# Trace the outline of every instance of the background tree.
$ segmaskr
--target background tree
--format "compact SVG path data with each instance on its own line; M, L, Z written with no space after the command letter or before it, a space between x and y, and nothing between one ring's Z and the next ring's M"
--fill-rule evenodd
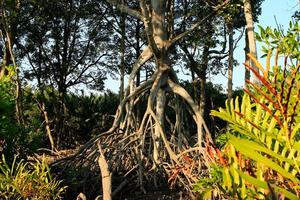
M217 37L221 37L219 32L220 27L212 25L218 21L217 16L213 16L210 20L204 23L196 30L194 35L190 35L183 40L179 44L181 49L184 53L188 61L186 65L190 68L190 70L192 81L195 86L192 95L194 99L200 106L201 114L203 117L207 110L205 108L206 96L205 92L206 82L208 71L210 72L219 70L220 65L217 65L222 59L226 57L225 52L226 44L222 45L220 41L218 41ZM183 21L175 25L182 27L180 31L185 31L189 25L193 23L195 17L199 17L201 18L205 16L211 12L211 7L202 2L196 3L185 1L183 2L184 14ZM221 51L214 50L221 45Z
M253 13L252 10L251 0L244 0L244 11L246 23L246 34L247 38L246 40L246 44L248 44L249 49L246 49L247 51L255 57L257 57L256 42L255 40L254 27ZM250 72L247 68L245 75L245 80L250 80ZM251 66L255 66L253 62L251 62ZM256 81L258 81L257 79Z
M65 118L68 109L65 103L65 99L68 89L80 84L86 84L86 87L103 89L103 82L105 75L105 68L101 68L101 63L106 55L106 44L101 41L108 39L107 34L109 34L106 23L102 20L105 12L105 8L95 1L68 0L64 1L30 1L22 2L23 14L28 22L22 31L25 31L19 44L22 54L27 61L31 69L24 72L27 78L38 81L38 87L41 91L41 102L43 102L43 95L45 87L50 86L53 90L52 95L56 96L55 101L53 120L54 142L56 147L59 147L64 136L65 128Z
M3 50L2 65L0 69L0 79L5 75L6 67L10 65L14 66L14 70L16 71L15 76L15 80L16 88L15 97L16 105L15 103L16 113L16 117L19 123L24 124L22 104L22 95L21 82L19 72L19 70L13 48L17 38L17 27L20 11L20 1L1 1L0 9L1 8L0 34L2 37L2 44Z

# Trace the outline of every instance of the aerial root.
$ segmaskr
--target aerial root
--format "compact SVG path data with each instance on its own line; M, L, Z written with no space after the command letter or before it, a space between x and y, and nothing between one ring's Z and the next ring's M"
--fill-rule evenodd
M146 192L145 183L153 181L157 185L156 178L157 174L167 177L170 186L180 186L185 188L187 192L192 192L192 187L200 177L206 175L212 161L214 161L203 146L206 141L203 140L203 135L210 142L212 142L210 135L203 119L200 114L198 105L193 100L189 94L178 84L169 79L164 71L158 71L152 78L140 86L128 92L120 104L116 113L113 125L109 130L99 135L82 146L76 155L53 164L58 165L67 162L79 164L79 163L92 166L99 157L103 156L107 159L110 172L116 172L123 175L125 181L135 177L141 191ZM172 92L177 100L174 101L175 106L170 107L176 114L175 120L173 116L167 116L163 127L159 120L154 106L157 96L158 90L163 88L166 92ZM185 115L189 114L188 109L192 109L193 114L192 118L196 127L197 137L198 141L190 142L192 140L187 137L185 129ZM139 95L149 92L147 106L140 124L135 124L136 114L133 109L140 101ZM162 145L156 147L157 138L154 137L156 126L159 131L159 137ZM159 147L159 165L153 156L153 150ZM97 146L99 142L103 151L103 155L99 154ZM187 110L180 105L189 105ZM128 187L129 183L123 184ZM170 129L165 127L173 127Z

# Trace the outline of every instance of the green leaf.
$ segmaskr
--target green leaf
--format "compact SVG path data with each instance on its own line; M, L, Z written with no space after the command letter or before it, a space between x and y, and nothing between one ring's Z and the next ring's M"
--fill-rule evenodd
M267 189L269 189L268 183L257 179L253 177L248 175L237 169L236 168L237 173L245 180L251 184L256 186L260 188ZM287 190L277 186L272 186L275 192L278 193L282 193L287 197L292 200L297 200L300 198L296 196L296 195L289 191L287 191Z
M261 143L254 142L249 140L240 138L236 138L238 141L239 142L246 146L250 149L268 154L268 155L273 157L277 159L281 162L286 162L292 165L294 165L295 164L293 160L282 156L263 146L263 144ZM298 163L299 165L300 163L300 162Z
M231 124L230 123L229 128L234 130L245 136L247 136L251 138L256 141L259 141L253 133L248 130L248 127L242 126L244 125L235 124Z
M283 176L295 182L296 183L300 183L300 181L290 173L282 168L282 167L270 159L267 159L269 158L263 156L243 143L235 137L233 136L231 136L230 140L229 138L229 143L233 144L237 150L238 150L244 155L254 160L259 163L263 164L267 166L281 174Z
M300 151L300 141L298 141L295 143L294 144L292 147L298 151Z
M295 136L297 132L298 134L300 127L300 123L299 123L295 126L294 126L292 131L291 134L290 138L293 139Z

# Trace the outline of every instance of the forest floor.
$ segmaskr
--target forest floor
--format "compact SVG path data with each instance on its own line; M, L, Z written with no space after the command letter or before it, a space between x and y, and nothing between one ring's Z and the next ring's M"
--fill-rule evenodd
M150 192L147 194L134 194L122 197L119 197L120 200L122 199L123 200L189 200L190 198L186 196L182 195L182 193L181 192L177 193L173 192ZM116 199L118 199L117 197Z
M184 194L180 191L171 191L162 190L158 191L149 191L145 194L141 192L127 193L118 195L113 199L120 200L189 200L190 198L189 196ZM74 149L71 149L61 150L57 152L53 152L49 150L45 149L40 149L38 153L34 155L34 157L30 157L29 160L34 160L34 158L35 158L41 161L44 159L45 162L49 165L50 165L62 159L73 155L77 152L78 148Z

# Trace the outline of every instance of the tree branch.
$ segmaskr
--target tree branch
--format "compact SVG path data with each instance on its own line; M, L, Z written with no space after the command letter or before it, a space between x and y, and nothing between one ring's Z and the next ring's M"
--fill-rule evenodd
M171 40L169 43L168 47L169 47L184 37L191 33L203 23L208 20L213 16L220 11L224 11L222 10L230 1L231 0L227 0L220 4L220 5L215 7L213 11L214 12L212 12L204 18L198 22L193 25L192 26L190 29L178 35L172 39Z
M198 62L196 61L195 60L193 56L193 54L192 56L185 45L184 43L183 45L179 45L180 47L186 55L190 63L190 67L192 71L194 71L197 75L199 77L201 76L201 72L199 68L196 66L194 65L198 65Z
M119 0L106 0L108 3L114 6L122 12L126 13L140 20L143 20L143 18L140 12L137 11L130 8L124 4L119 2L117 1Z

